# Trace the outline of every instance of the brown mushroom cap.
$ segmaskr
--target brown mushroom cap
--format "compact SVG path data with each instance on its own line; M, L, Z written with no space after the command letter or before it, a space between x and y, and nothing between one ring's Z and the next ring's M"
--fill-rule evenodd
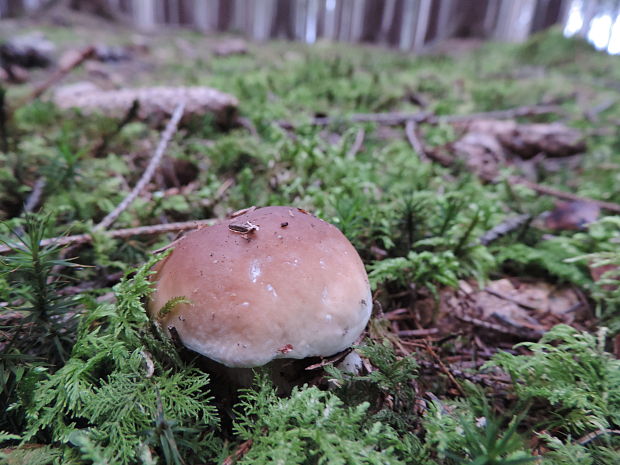
M173 252L156 266L155 288L148 305L150 314L169 332L174 328L185 346L229 367L251 367L263 365L277 358L303 358L311 356L329 356L346 349L358 338L368 322L372 305L369 282L361 259L349 241L336 227L300 209L292 207L265 207L252 210L216 225L192 232L175 244ZM184 296L190 303L178 303L167 313L161 311L169 300Z

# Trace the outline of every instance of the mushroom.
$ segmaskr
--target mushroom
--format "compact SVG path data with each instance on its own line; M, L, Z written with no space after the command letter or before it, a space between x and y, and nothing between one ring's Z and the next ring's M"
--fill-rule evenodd
M364 330L371 314L372 300L368 279L363 263L353 246L337 228L299 208L276 206L249 209L234 217L216 225L194 231L175 243L172 252L155 267L153 292L148 305L149 313L168 334L177 337L185 347L227 367L246 368L261 366L277 359L300 359L317 356L331 356L351 346Z

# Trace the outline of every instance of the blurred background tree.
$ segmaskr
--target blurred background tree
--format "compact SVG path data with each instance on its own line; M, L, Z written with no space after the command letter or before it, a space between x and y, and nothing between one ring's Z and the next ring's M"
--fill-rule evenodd
M0 18L47 15L60 21L72 10L93 14L118 22L129 24L143 31L151 31L163 25L190 28L206 33L223 32L239 33L253 40L276 38L301 41L311 43L322 39L353 42L369 42L417 52L443 46L452 39L523 41L531 34L558 24L567 35L577 35L588 38L597 48L620 53L620 0L0 0Z

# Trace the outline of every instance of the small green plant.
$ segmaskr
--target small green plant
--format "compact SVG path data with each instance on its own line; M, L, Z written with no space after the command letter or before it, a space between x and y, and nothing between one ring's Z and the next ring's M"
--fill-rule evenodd
M598 338L588 333L578 331L566 325L558 325L548 332L536 343L524 343L517 345L532 351L531 355L514 355L507 352L499 352L486 366L498 366L507 372L513 381L514 389L521 402L544 401L555 407L548 418L543 426L547 428L562 428L568 433L582 434L591 430L620 427L620 362L604 351L605 330L600 330Z
M275 463L298 464L316 463L321 464L404 464L407 452L411 452L409 442L401 440L392 428L369 418L367 412L369 404L365 402L349 409L336 395L311 387L295 388L288 399L279 399L265 376L257 376L254 389L243 391L238 407L234 430L240 440L251 441L251 447L238 463L259 465Z
M385 282L395 281L403 285L410 283L416 283L416 285L426 287L437 297L439 286L449 286L456 287L458 283L458 274L460 270L459 262L451 251L437 252L424 251L419 253L411 251L406 257L392 258L378 261L370 265L369 278L373 287Z
M371 373L364 375L354 375L338 369L331 365L325 367L331 382L338 386L336 393L347 405L358 405L365 402L370 402L370 411L373 415L373 419L380 421L389 425L400 431L409 430L419 422L415 414L415 392L412 388L411 383L417 376L418 366L413 357L398 357L389 341L385 340L381 343L370 340L366 340L364 345L356 349L362 357L366 357L375 369Z
M468 465L517 465L532 462L537 459L524 451L524 443L517 433L517 428L521 418L512 418L506 429L502 431L502 420L493 417L487 409L484 415L477 420L477 424L473 424L465 417L459 417L459 425L464 438L464 442L462 452L454 450L447 452L447 456L459 464Z
M45 439L64 444L75 443L91 456L96 453L108 460L121 464L136 463L146 446L155 448L168 465L179 465L183 455L190 453L199 460L205 459L214 448L222 445L212 436L219 422L208 391L208 376L182 361L169 340L160 336L150 322L141 301L152 290L148 278L152 266L161 257L154 257L136 272L132 279L125 278L116 288L117 305L105 304L97 307L82 319L78 336L70 358L64 366L55 373L48 375L36 388L31 398L22 400L28 419L28 427L23 436L24 440ZM76 441L76 431L81 433Z
M56 245L41 246L41 242L45 237L50 221L50 216L27 215L22 226L14 228L11 235L5 233L0 242L10 247L10 255L0 257L0 272L7 284L0 299L7 304L0 309L2 320L0 327L0 393L0 408L2 412L0 419L0 428L11 426L13 432L21 429L21 412L14 411L8 407L33 387L42 374L37 365L46 365L52 372L68 360L77 325L78 303L75 299L61 295L59 291L65 283L59 269L75 266L72 262L58 258L60 248Z

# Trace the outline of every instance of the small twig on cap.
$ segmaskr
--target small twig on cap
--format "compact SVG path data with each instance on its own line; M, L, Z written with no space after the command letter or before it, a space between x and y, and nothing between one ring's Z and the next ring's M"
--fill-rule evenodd
M145 226L99 232L104 236L112 238L120 238L143 235L152 235L191 230L206 226L210 226L216 223L218 219L206 219L204 220L195 220L191 221ZM73 244L87 243L93 241L93 236L89 234L81 234L77 235L63 236L45 239L40 242L40 247L45 247L51 245L56 245L63 246ZM0 254L9 252L13 249L7 245L0 245Z
M120 215L138 196L150 181L155 173L155 171L161 160L169 142L176 131L179 122L183 114L185 103L181 102L176 108L163 133L159 143L145 171L136 185L129 195L125 197L121 203L98 224L94 228L95 231L108 228Z

